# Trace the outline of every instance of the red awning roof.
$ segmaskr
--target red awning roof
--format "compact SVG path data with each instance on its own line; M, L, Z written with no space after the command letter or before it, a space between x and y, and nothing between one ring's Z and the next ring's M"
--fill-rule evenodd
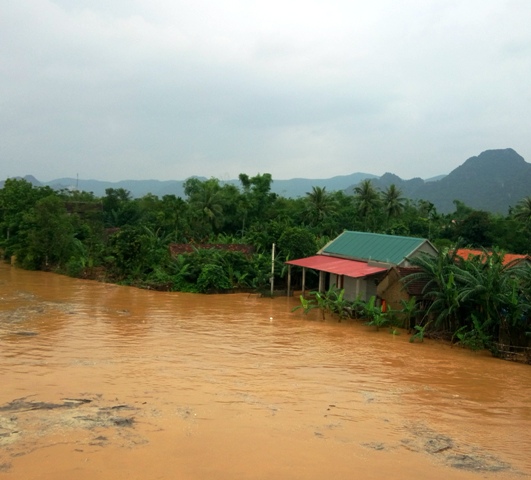
M309 257L285 262L286 264L304 267L335 274L358 278L386 271L386 268L370 266L365 262L350 260L324 255L318 255Z

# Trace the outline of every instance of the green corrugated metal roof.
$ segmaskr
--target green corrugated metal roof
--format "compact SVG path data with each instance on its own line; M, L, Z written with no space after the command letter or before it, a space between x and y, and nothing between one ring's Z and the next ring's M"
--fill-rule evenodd
M428 240L417 238L361 232L345 231L321 250L321 253L362 260L389 263L398 265Z

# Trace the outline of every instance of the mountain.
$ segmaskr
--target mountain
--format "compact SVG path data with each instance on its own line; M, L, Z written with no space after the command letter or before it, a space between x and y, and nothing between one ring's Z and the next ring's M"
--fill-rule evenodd
M184 180L171 180L167 181L151 180L126 180L117 182L113 182L94 180L86 180L70 178L61 178L45 183L55 189L77 189L89 192L93 192L95 196L100 197L105 196L105 190L109 188L117 189L122 188L131 192L133 197L141 197L150 193L159 197L169 194L173 194L180 197L184 197Z
M37 187L45 185L43 184L39 181L32 175L27 175L23 177L17 176L19 177L14 177L12 178L19 179L23 179L30 183L34 186ZM0 188L3 188L5 181L1 179L0 184Z
M460 200L468 206L478 210L483 210L495 213L507 214L510 207L514 205L523 198L531 195L531 165L512 149L486 150L479 155L468 159L460 166L439 180L435 179L425 180L418 178L404 180L393 174L387 173L372 182L374 186L383 190L393 183L401 190L404 197L416 200L422 199L432 202L440 213L448 213L455 210L454 200ZM353 194L354 185L345 190L349 194Z
M483 151L480 155L468 159L461 165L448 174L424 180L420 178L404 180L389 171L380 177L374 175L360 172L326 179L316 179L296 178L288 180L273 180L271 188L273 192L285 197L302 197L315 186L324 187L329 191L344 191L351 196L357 183L369 178L378 189L384 190L394 183L402 192L402 196L415 200L423 199L432 202L440 213L448 213L455 210L454 200L459 200L472 208L496 213L507 214L509 208L525 197L531 196L531 165L512 149L504 149ZM129 180L117 182L63 178L44 183L40 182L31 175L26 175L25 179L36 186L48 185L56 189L77 189L92 192L99 197L104 196L107 188L123 188L131 192L133 197L141 197L149 193L161 197L168 194L184 197L184 180L161 181L157 180ZM221 183L240 184L239 180L235 179ZM205 177L197 177L204 181ZM1 189L4 182L0 182Z
M414 199L418 198L416 193L427 184L433 184L433 180L424 180L419 177L408 180L404 180L394 174L388 172L376 179L372 179L372 184L378 189L383 191L393 184L402 191L402 196L406 198ZM344 191L345 193L353 196L356 185L352 185ZM443 179L446 176L442 175Z
M517 152L510 148L501 150L490 150L483 152L478 157L471 157L441 180L425 185L418 189L416 196L432 202L440 212L449 212L455 209L453 200L458 199L474 209L483 210L498 213L507 214L510 207L514 205L523 198L531 195L531 164L527 163Z
M285 197L300 197L305 196L307 192L311 192L313 187L326 187L328 192L344 190L349 186L353 184L357 184L365 179L377 179L378 176L370 174L357 172L350 175L338 176L327 179L313 179L297 178L286 180L274 180L271 187L271 191Z

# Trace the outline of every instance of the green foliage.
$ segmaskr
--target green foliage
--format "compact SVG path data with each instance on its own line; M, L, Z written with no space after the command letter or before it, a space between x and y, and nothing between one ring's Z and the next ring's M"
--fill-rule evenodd
M311 192L307 192L304 202L305 203L303 215L305 223L313 229L319 230L325 233L332 233L337 230L337 216L339 204L335 196L327 192L325 187L317 187L313 186Z
M392 184L381 194L384 211L388 221L393 218L397 218L403 213L404 209L405 199L401 196L402 194L401 190L397 188L395 184Z
M455 239L459 238L462 243L468 245L476 247L491 247L493 243L494 239L491 233L492 225L492 216L490 213L482 211L472 211L462 220L456 224L455 233Z
M288 259L294 259L303 258L315 254L317 250L317 245L315 236L311 232L304 228L300 227L288 227L283 232L278 241L279 251L283 258Z
M232 286L226 273L222 267L218 265L207 264L203 268L197 280L197 287L199 292L206 293L212 291L229 290Z
M518 202L514 210L513 214L514 218L520 221L527 226L531 226L531 196L527 196Z
M366 179L361 182L355 189L354 201L358 214L364 225L364 229L370 231L375 231L381 206L382 205L380 196L378 191L370 180Z
M366 325L375 327L377 331L381 328L389 325L390 320L387 312L383 312L381 306L376 305L376 296L371 296L369 300L366 304L364 308L364 315L367 320L364 325Z
M391 326L389 328L389 333L396 336L400 335L400 331L397 327Z
M407 300L401 299L400 301L402 308L400 311L402 318L402 326L409 330L412 328L411 320L416 316L418 312L417 300L414 296Z
M70 257L74 247L74 230L69 216L63 203L65 202L54 193L36 201L34 206L25 213L24 223L19 232L21 242L15 249L19 264L25 268L36 269L49 269L66 263Z
M270 192L272 180L271 173L259 174L251 178L247 174L241 173L239 179L243 188L240 205L243 219L242 230L246 231L246 227L261 223L270 218L270 210L277 196Z
M526 346L525 332L529 329L531 308L528 279L529 266L520 267L504 264L504 254L496 249L490 252L484 251L482 255L463 260L450 251L443 252L437 257L420 257L411 261L421 268L421 272L408 276L405 281L423 279L426 283L424 297L431 302L426 312L426 318L430 319L432 329L446 332L461 343L475 348L480 345L488 346L493 339L513 345Z
M0 191L0 247L4 249L4 254L7 258L12 255L18 255L27 259L26 268L40 268L40 263L39 259L34 260L29 260L34 253L30 252L28 248L29 237L35 228L34 217L34 209L38 200L51 195L55 192L48 187L36 188L30 183L22 179L7 179L3 187Z
M302 308L304 313L307 314L312 310L317 308L320 310L323 320L325 319L327 313L338 317L339 321L350 316L352 302L350 302L344 299L344 289L339 289L332 285L327 292L322 292L314 291L310 292L310 298L307 299L301 295L300 297L301 305L296 307L291 311L295 311Z
M423 342L426 329L428 327L428 323L424 325L415 325L414 328L415 332L410 338L410 343L414 343L417 339L421 344Z
M435 256L424 254L409 260L413 265L419 267L421 271L418 273L414 273L406 277L405 281L410 282L420 280L426 283L424 290L424 296L429 299L431 303L425 315L434 318L434 323L435 327L444 331L455 331L459 326L459 320L458 311L459 307L458 290L455 280L455 274L454 270L457 257L453 250L446 250Z
M139 204L133 200L130 192L122 188L115 189L109 187L106 191L106 196L102 198L103 212L103 220L106 227L120 227L137 223L140 217L140 211Z
M318 307L318 306L315 300L311 298L307 299L302 295L299 296L301 304L297 306L292 309L292 312L302 309L304 314L307 314L312 310Z
M492 337L486 334L484 329L484 325L481 324L475 315L472 315L472 326L465 325L459 329L454 333L454 337L458 339L457 343L466 348L476 351L490 347L492 342Z

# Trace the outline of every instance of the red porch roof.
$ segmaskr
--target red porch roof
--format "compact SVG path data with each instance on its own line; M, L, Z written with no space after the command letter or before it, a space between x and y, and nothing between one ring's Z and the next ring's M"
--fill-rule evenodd
M366 262L345 259L324 255L318 255L309 257L285 262L286 264L304 267L339 275L344 275L355 278L359 278L386 271L386 268L371 266Z

